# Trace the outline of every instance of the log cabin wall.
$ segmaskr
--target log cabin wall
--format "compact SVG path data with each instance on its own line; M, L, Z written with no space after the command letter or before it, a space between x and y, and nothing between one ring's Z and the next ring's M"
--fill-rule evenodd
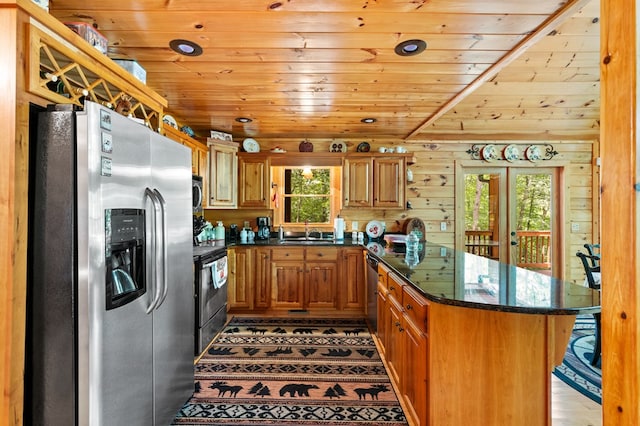
M496 140L448 140L444 141L426 140L413 140L405 142L396 140L370 140L371 150L376 151L379 146L393 147L402 145L415 155L415 164L409 166L413 172L413 182L407 184L407 198L413 209L398 210L362 209L343 209L340 214L346 221L348 231L351 221L358 221L361 232L369 220L385 221L387 232L401 233L403 223L407 218L418 217L425 222L428 241L451 247L455 247L455 161L469 161L471 157L467 152L473 144L496 143ZM551 143L559 153L554 159L554 164L566 164L566 183L568 202L564 224L578 223L580 230L572 233L569 226L565 226L565 279L582 283L584 279L583 269L574 253L582 248L585 242L597 241L597 205L593 204L594 185L598 184L599 169L595 164L594 154L598 148L597 141L586 140L582 141L550 140L543 143ZM271 215L270 210L205 210L205 218L213 223L222 219L226 225L233 223L241 225L246 219L255 227L255 217L263 215ZM288 152L298 152L299 139L260 139L261 151L267 151L277 145ZM308 139L314 146L314 152L328 153L332 140L322 139ZM348 145L348 152L354 152L361 140L340 139ZM447 222L447 231L440 231L440 222ZM499 140L499 144L509 144L507 140ZM476 159L479 164L490 164ZM543 141L530 141L532 145ZM520 139L512 143L524 143ZM520 164L529 163L520 159ZM519 166L517 161L512 166Z

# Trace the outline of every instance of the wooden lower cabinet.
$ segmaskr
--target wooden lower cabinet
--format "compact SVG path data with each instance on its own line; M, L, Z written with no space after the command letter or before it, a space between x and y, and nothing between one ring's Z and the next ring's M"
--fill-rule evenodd
M316 309L333 310L337 309L338 301L337 294L338 270L336 262L306 262L306 280L305 291L306 293L305 308L310 309Z
M337 271L338 247L324 247L293 250L289 248L272 248L272 263L271 274L272 288L271 309L300 310L320 310L327 311L336 310L338 305L338 299L336 290L338 277Z
M280 314L284 311L304 310L321 315L329 313L343 317L360 317L364 315L366 293L363 253L362 248L354 247L325 246L319 247L277 246L233 246L229 248L229 288L228 305L231 313L241 313Z
M255 248L255 278L253 287L254 291L254 308L270 308L271 290L271 250L268 248Z
M353 248L341 248L339 275L339 294L340 296L339 309L343 311L350 310L360 313L364 312L366 305L366 288L365 263L364 253L362 248L355 247Z
M228 281L228 310L241 309L252 309L254 305L254 262L254 248L238 246L240 247L234 247L228 250L228 264L229 268Z
M378 303L378 328L377 333L390 378L396 383L405 405L405 413L411 425L427 425L427 410L428 404L427 395L428 343L426 329L427 319L426 315L427 309L426 301L395 275L379 264Z
M299 261L287 261L273 260L271 268L272 296L270 308L275 309L284 309L293 310L304 309L305 266L303 262Z
M517 425L527 426L552 425L550 395L552 370L562 361L575 319L575 315L552 315L508 312L451 305L429 301L407 282L402 288L400 299L390 288L396 286L395 274L389 273L387 285L380 281L378 287L379 295L378 338L389 374L402 398L405 414L410 425L424 426L493 425Z

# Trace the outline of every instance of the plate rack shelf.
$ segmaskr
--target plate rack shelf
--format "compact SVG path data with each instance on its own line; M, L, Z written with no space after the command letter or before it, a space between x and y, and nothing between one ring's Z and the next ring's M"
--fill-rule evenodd
M64 37L36 21L32 20L28 28L29 54L28 79L28 91L54 103L72 103L81 107L84 99L99 103L113 109L127 105L130 116L142 120L149 127L158 132L161 127L163 110L167 105L166 100L137 80L109 58L98 51L83 39L58 21L53 25L59 33L64 33Z

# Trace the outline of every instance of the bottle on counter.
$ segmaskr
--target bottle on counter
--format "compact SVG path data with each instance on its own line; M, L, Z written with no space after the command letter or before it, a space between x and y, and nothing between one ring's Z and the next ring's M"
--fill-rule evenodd
M248 235L247 230L248 229L244 228L240 231L240 242L246 244L248 240Z
M278 239L281 241L285 240L284 239L284 229L282 224L279 225L278 234Z
M413 266L417 265L419 262L419 238L413 230L406 238L405 249L405 261L408 265Z
M215 230L215 240L224 240L225 238L225 228L222 221L218 221Z

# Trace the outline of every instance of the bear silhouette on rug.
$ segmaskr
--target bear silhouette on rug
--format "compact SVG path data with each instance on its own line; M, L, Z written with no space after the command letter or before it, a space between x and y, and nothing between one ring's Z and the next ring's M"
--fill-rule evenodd
M281 388L279 393L281 397L282 396L289 392L289 396L293 398L296 394L300 397L309 397L309 389L319 389L318 385L312 384L308 384L293 383L285 385Z

